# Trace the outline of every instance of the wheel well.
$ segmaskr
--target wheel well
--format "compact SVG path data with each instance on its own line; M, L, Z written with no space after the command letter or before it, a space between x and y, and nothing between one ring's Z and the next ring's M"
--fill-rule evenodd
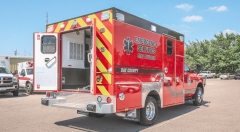
M198 83L197 87L201 87L203 91L204 94L204 88L203 83Z
M31 82L27 81L26 81L25 85L26 85Z
M150 92L147 96L147 97L150 96L154 98L154 100L155 98L158 104L160 108L161 106L161 100L159 94L159 93L154 90Z

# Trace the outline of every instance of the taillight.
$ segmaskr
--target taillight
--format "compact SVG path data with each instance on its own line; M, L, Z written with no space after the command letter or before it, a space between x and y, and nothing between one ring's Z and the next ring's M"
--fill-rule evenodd
M46 92L46 97L50 97L50 92Z
M102 102L102 97L100 96L97 97L97 101L98 103Z
M113 100L109 97L107 97L106 101L108 102L106 103L111 103L112 101Z

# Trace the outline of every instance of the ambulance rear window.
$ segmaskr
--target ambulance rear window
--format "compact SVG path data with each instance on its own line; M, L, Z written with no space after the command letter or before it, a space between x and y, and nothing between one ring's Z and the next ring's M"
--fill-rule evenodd
M42 36L41 41L41 52L44 54L54 54L56 51L56 37L55 36L51 36L47 35L49 36Z

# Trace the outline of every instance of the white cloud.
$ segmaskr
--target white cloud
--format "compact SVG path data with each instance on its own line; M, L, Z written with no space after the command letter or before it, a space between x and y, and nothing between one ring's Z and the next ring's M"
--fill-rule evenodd
M175 8L180 9L186 11L190 11L193 7L194 6L186 3L184 3L182 4L176 5Z
M240 33L234 30L230 29L225 29L225 30L221 32L224 34L233 34L231 33L236 34L240 34Z
M222 6L218 6L210 7L209 10L210 10L218 12L223 12L228 10L228 8L224 5L220 5Z
M201 16L193 15L191 16L187 16L183 18L183 21L188 22L196 22L204 20L203 19L203 17Z

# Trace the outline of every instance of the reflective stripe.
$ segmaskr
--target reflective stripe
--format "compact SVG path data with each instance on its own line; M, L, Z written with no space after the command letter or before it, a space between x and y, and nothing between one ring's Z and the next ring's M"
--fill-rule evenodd
M57 26L55 30L53 31L56 33L58 33L60 30L61 29L60 26L62 23L58 23L60 24L57 24Z
M110 64L112 65L112 55L109 51L97 37L96 41L96 45L97 47L101 52L106 59L109 63ZM104 50L102 53L102 48L104 48Z
M109 84L111 84L111 74L109 73L104 74L104 72L108 72L104 65L102 63L98 58L96 63L97 67L102 74Z
M105 87L106 86L100 85L97 86L97 87L101 93L101 94L106 96L110 96L110 94Z
M94 14L88 16L91 17L89 18L96 19L96 26L98 29L99 30L102 28L106 29L105 30L102 34L104 35L110 44L112 44L112 34L111 33L102 22L103 21L99 20L99 18Z
M86 27L87 25L85 22L85 20L84 22L82 18L78 18L77 21L81 28L82 27Z
M69 20L64 30L65 31L70 30L71 27L74 20L70 20L70 22Z

